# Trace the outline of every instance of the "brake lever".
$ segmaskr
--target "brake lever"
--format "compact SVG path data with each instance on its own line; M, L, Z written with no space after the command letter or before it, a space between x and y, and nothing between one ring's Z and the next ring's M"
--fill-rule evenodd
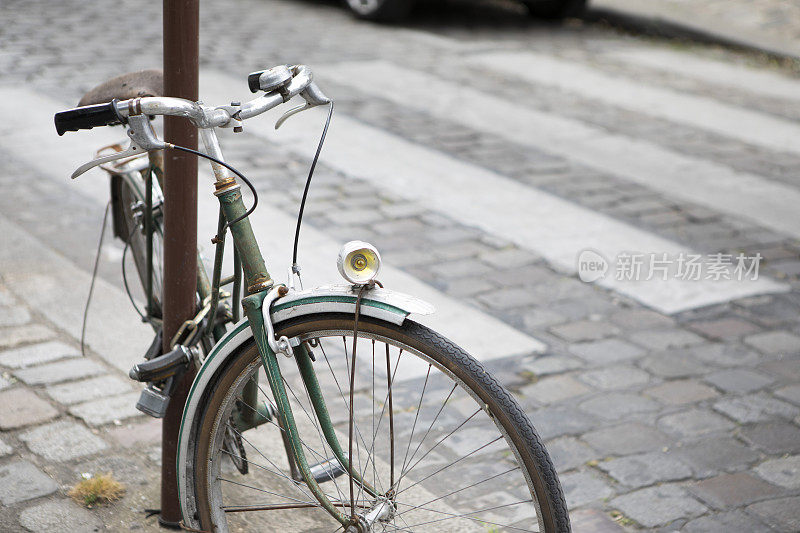
M100 157L86 163L77 168L71 175L71 179L75 179L89 170L95 167L109 162L144 153L145 151L131 142L131 144L126 150L105 156Z
M306 103L291 109L282 115L276 122L275 126L275 130L279 129L283 123L287 120L292 116L311 108L316 107L316 105L312 104L306 102Z
M149 119L146 115L130 115L128 118L128 129L127 133L131 140L130 146L124 151L97 158L80 166L72 174L71 179L75 179L89 170L99 165L127 157L133 156L153 150L162 149L166 147L166 143L157 138L155 132Z

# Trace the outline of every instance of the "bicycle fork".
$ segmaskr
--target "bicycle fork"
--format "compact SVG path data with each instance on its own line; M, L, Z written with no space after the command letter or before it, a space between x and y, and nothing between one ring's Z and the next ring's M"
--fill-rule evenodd
M270 345L268 333L272 329L266 322L271 302L267 298L269 294L273 300L278 290L261 292L245 297L242 303L249 320L281 422L281 430L285 432L290 454L289 461L294 461L303 480L321 505L345 527L353 525L353 520L341 512L328 498L320 487L308 462L297 428L277 359L277 354ZM367 493L376 498L381 498L380 494L351 467L337 437L313 368L307 348L301 343L292 350L305 387L309 394L313 408L321 427L323 435L339 463Z
M216 195L226 219L234 222L230 227L235 246L241 258L248 295L242 299L242 305L250 325L277 409L290 464L294 463L299 470L301 477L321 506L348 530L355 528L369 531L369 524L363 523L359 525L353 522L357 513L352 509L353 517L346 516L324 493L309 465L298 431L277 359L277 352L286 352L294 357L326 441L342 467L365 492L375 498L384 499L382 495L366 482L349 463L337 437L312 365L307 348L301 343L292 349L287 339L275 339L269 314L271 304L285 287L274 287L256 240L243 202L240 187L233 178L224 176L224 167L213 165L216 177ZM214 131L203 129L201 135L208 151L216 156L222 156Z

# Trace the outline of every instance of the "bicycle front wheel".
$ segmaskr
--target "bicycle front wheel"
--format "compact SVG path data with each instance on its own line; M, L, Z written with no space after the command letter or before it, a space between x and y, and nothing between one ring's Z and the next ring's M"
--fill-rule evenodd
M281 370L306 457L329 500L346 516L361 516L373 531L465 531L488 532L569 531L569 521L563 495L554 468L532 424L511 395L473 358L437 333L408 319L401 327L365 316L359 320L356 357L353 361L353 316L326 314L298 318L276 326L279 334L311 345L314 369L343 452L364 485L354 480L352 497L350 474L327 442L294 360L280 358ZM309 488L293 472L282 441L281 425L276 420L242 432L235 422L238 412L268 412L273 401L254 343L240 350L216 375L203 402L190 456L193 460L196 517L204 531L250 531L258 528L285 531L340 531L345 528L318 505ZM256 405L243 404L242 390L254 377L258 382L259 397ZM350 449L350 375L355 364L352 455ZM230 446L231 434L241 439L240 446ZM235 463L250 463L244 475Z

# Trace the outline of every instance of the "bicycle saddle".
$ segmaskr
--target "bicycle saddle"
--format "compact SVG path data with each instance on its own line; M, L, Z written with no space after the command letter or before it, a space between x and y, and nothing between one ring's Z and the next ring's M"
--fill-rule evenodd
M153 96L163 96L163 74L161 70L149 69L124 74L113 78L95 87L86 93L80 100L78 106L85 106L106 103L114 99L125 100L138 97Z

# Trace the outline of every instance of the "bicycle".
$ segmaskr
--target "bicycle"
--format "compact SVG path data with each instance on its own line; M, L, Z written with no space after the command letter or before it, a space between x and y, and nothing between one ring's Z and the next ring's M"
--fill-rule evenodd
M190 364L198 367L184 410L177 457L179 496L185 529L197 531L226 531L273 527L302 531L535 531L562 532L570 530L568 513L556 471L530 420L512 397L475 359L444 337L408 317L434 311L422 300L383 288L377 279L381 257L373 246L357 241L344 245L337 263L347 285L302 290L272 281L248 218L256 206L245 207L239 181L252 187L246 177L224 160L215 128L240 127L243 122L298 96L306 102L280 117L277 126L296 112L330 104L326 125L306 185L306 193L334 108L303 65L279 66L248 75L250 91L263 93L249 102L216 107L177 98L130 95L138 88L135 74L124 89L95 93L112 100L64 111L54 116L58 134L120 123L126 125L131 145L106 147L97 158L75 170L74 177L99 164L111 173L116 233L133 250L147 302L143 317L153 325L157 335L143 362L131 369L132 378L148 383L138 407L155 416L163 413L174 381ZM166 149L188 152L210 160L220 209L212 280L198 263L198 314L172 339L173 351L160 353L160 307L152 258L158 255L162 201L159 184L170 177L161 174L157 152ZM159 115L183 116L198 128L205 153L159 141L150 119ZM223 279L221 275L225 236L229 230L234 244L234 274ZM230 295L220 291L226 284L235 285ZM295 256L305 194L295 238ZM246 316L239 320L240 302Z

